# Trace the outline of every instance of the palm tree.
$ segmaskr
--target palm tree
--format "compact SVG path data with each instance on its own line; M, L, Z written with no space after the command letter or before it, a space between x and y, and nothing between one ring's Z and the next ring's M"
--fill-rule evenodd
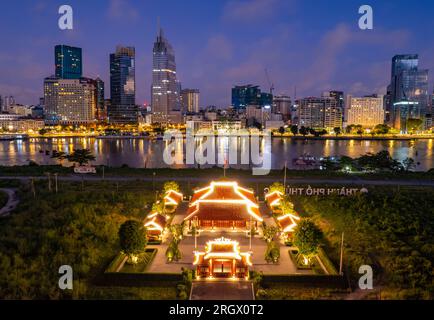
M54 150L52 155L51 158L56 159L57 159L62 167L63 164L63 160L67 159L68 155L65 152L61 151L56 151Z
M89 161L93 161L95 160L95 156L93 155L89 149L75 149L72 154L68 155L67 158L70 162L78 163L81 167L83 164L87 164Z

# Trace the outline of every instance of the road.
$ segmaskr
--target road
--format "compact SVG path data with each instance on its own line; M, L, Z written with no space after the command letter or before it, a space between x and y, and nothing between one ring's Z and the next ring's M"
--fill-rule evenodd
M411 180L405 179L383 180L367 180L359 178L349 179L335 179L308 177L306 178L289 178L287 180L287 184L305 184L334 185L383 186L419 186L434 187L434 180ZM138 176L109 176L104 179L100 176L92 175L86 175L82 176L78 175L70 175L66 176L58 176L58 181L103 181L149 181L164 182L170 180L181 182L209 182L210 177L184 176L175 177L169 176L144 177ZM275 177L261 176L253 176L249 177L241 177L237 179L246 183L265 183L270 184L279 180L284 180ZM19 180L26 181L32 178L39 179L47 179L47 176L39 176L35 177L27 176L1 176L0 180Z
M6 204L3 208L0 208L0 217L4 217L9 215L11 211L13 211L16 207L18 205L19 201L16 196L16 189L2 188L0 191L5 192L9 197L9 198Z

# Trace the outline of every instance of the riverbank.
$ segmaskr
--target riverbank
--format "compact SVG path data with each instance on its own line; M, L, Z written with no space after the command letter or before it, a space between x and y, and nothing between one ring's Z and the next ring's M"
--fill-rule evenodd
M109 180L117 181L130 180L159 181L174 180L187 182L190 181L206 181L223 178L234 179L247 182L266 182L283 181L284 177L284 170L271 170L269 174L264 176L258 176L252 175L252 170L244 170L215 168L199 169L173 169L167 168L153 169L122 167L116 167L96 166L97 174L82 175L74 174L72 167L65 167L58 165L31 165L29 166L0 166L0 178L5 179L27 179L31 177L41 177L47 179L49 174L53 180L55 175L65 180ZM361 173L332 172L323 170L287 170L286 175L288 184L295 183L321 183L325 184L330 183L361 184L391 184L398 183L414 185L423 185L427 182L431 185L434 181L434 169L427 172L395 172Z

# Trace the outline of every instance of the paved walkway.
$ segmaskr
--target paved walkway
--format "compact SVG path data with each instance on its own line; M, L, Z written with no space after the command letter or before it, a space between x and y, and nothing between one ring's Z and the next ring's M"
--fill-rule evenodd
M279 263L275 264L266 262L264 257L267 246L266 242L258 236L252 238L252 262L253 266L249 269L268 274L308 274L313 272L310 270L298 270L288 254L289 247L282 245L280 247L280 258ZM151 248L157 248L158 252L147 271L151 273L159 273L164 272L173 273L181 272L181 267L193 268L195 245L195 241L193 236L185 236L178 246L182 253L182 257L180 261L171 263L167 263L165 253L167 249L167 244L156 245L148 246ZM242 252L250 251L250 239L246 234L241 232L224 231L213 232L210 231L201 233L197 238L197 250L201 251L205 250L205 246L208 241L223 237L238 241Z
M249 281L217 281L197 281L193 282L190 300L254 300L253 284Z
M0 217L2 217L9 216L11 212L15 209L19 202L19 201L16 195L16 189L2 188L0 191L4 192L8 195L9 199L4 207L0 209Z

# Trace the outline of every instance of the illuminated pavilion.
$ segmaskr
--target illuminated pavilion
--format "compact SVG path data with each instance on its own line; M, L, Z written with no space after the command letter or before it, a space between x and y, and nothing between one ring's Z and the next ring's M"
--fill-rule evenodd
M154 213L152 214L151 214L145 219L144 224L145 229L146 227L148 240L161 240L161 238L166 227L167 222L166 217L158 213Z
M216 239L212 241L208 241L206 245L205 252L200 252L198 251L194 252L195 256L195 260L193 264L196 265L196 274L198 277L213 278L244 278L248 277L249 266L251 266L250 253L246 252L240 252L239 242L235 241L221 237L223 238Z
M231 228L247 228L251 225L257 228L258 223L263 221L259 210L259 206L253 192L250 190L239 186L237 182L225 181L217 181L204 188L196 190L190 202L185 221L188 221L191 227L193 221L200 229Z

